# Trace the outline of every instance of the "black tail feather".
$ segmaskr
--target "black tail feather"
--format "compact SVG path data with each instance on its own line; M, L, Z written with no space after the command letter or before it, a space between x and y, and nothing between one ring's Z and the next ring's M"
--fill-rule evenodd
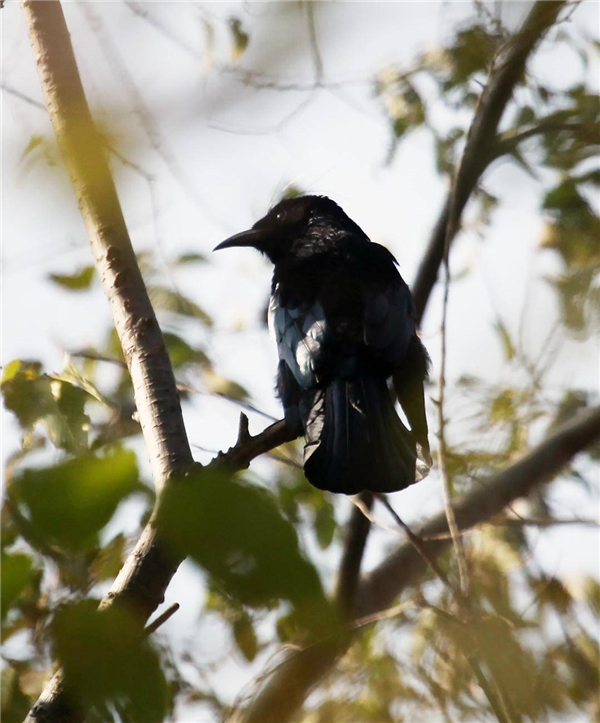
M306 441L304 456L304 470L311 484L321 489L348 494L356 494L364 490L392 492L404 489L422 477L417 471L417 457L414 439L398 417L385 381L373 376L364 376L350 380L338 379L316 395L305 425Z

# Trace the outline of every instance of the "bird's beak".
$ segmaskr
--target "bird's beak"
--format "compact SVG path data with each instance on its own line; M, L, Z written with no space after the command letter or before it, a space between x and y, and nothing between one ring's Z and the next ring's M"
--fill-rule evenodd
M264 239L264 232L259 229L249 229L249 230L233 235L215 247L213 251L234 247L249 247L260 248Z

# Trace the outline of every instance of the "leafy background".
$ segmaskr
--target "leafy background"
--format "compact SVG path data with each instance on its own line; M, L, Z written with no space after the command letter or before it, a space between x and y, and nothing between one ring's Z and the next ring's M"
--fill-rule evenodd
M200 462L234 443L240 407L249 414L253 433L281 414L271 389L276 360L263 323L271 270L259 256L242 252L209 257L215 243L254 222L281 194L321 192L334 197L370 236L396 253L405 279L411 283L444 198L490 64L530 8L530 3L419 4L241 3L122 3L64 4L86 90L105 142L141 268L162 326L178 379L190 441ZM183 539L197 520L174 526L175 541L193 552L169 587L166 605L177 600L182 609L149 640L132 640L128 619L118 612L100 627L91 611L113 579L150 511L154 496L123 360L46 113L18 6L9 2L3 10L4 338L2 379L6 492L2 515L3 720L21 720L58 657L69 674L73 695L94 708L96 720L216 721L255 690L257 676L277 663L284 646L318 639L338 624L322 595L333 587L350 502L311 489L297 468L298 450L293 444L255 463L243 479L212 479L196 500L175 501L172 522L203 509L205 538ZM585 2L571 8L535 54L501 123L496 159L467 207L462 232L452 252L447 365L448 463L455 491L465 492L530 449L549 430L598 399L599 246L598 193L598 4ZM512 692L515 719L587 721L598 713L598 450L591 450L548 486L466 538L473 596L485 613L477 630L465 632L452 617L447 591L431 575L405 593L397 616L367 629L307 705L305 721L494 720L488 703L474 683L469 654L475 644L483 651L498 685ZM410 524L442 505L436 473L391 501ZM436 288L421 329L436 373L439 369L441 294ZM364 566L372 568L396 542L388 531L373 529ZM107 647L115 652L111 666L94 665ZM430 388L429 417L434 421L436 388ZM448 555L443 568L455 575L455 561Z

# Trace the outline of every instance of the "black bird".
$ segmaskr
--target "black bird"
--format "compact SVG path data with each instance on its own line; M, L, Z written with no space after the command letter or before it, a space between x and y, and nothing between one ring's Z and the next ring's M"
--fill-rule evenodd
M289 428L305 438L304 468L307 478L316 488L353 495L365 490L390 493L404 488L422 478L422 466L417 464L417 444L426 463L430 464L423 386L428 372L429 357L416 332L415 313L410 291L397 269L397 262L388 250L373 241L328 197L308 195L281 201L249 230L230 237L214 250L249 245L266 255L274 265L268 324L279 351L277 386ZM411 427L409 432L396 413L389 379Z

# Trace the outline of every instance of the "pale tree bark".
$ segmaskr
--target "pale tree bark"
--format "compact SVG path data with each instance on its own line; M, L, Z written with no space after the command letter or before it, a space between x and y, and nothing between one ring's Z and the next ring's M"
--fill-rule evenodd
M174 477L183 477L193 464L170 360L132 248L113 180L103 150L103 145L88 108L61 6L57 1L23 0L22 6L48 110L82 215L132 380L138 417L150 459L158 500L154 513L101 605L102 609L116 602L127 604L137 610L140 628L163 600L165 591L181 560L165 549L154 523L163 491ZM246 421L243 417L236 446L213 461L214 465L225 466L233 472L245 468L253 458L291 439L284 422L276 423L254 438L248 434ZM65 697L60 671L52 679L27 717L28 723L75 723L83 719L85 711L76 711Z
M22 7L48 110L61 152L73 186L105 292L109 300L113 318L132 380L138 417L149 456L154 481L158 494L173 476L184 474L193 462L185 430L174 378L168 354L134 254L112 177L103 150L103 145L88 108L60 3L53 0L47 2L23 0ZM164 552L157 543L155 527L149 523L102 605L110 605L116 600L125 600L140 611L140 626L163 599L165 589L180 562ZM76 721L82 714L71 709L62 692L62 679L59 672L49 684L28 716L28 721Z

